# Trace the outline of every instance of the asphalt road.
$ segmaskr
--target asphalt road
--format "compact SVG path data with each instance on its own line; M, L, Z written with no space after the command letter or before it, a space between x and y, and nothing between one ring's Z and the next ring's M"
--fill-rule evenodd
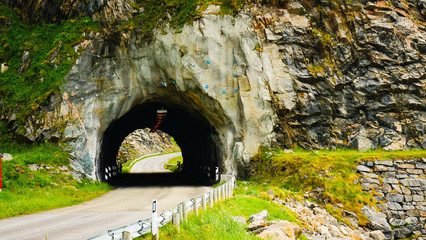
M173 206L181 202L202 194L210 190L210 187L202 186L169 186L165 184L146 186L141 185L130 187L121 187L98 198L78 205L49 211L35 214L16 217L3 220L0 220L0 240L47 240L70 240L87 239L101 234L110 229L118 228L150 217L152 200L157 199L158 208L160 212L169 209ZM161 178L168 176L167 170L163 169L164 164L169 159L176 156L176 154L169 154L160 156L150 157L142 160L133 166L130 173L143 174L150 172L147 176L156 175L151 172L159 173Z
M181 156L180 152L176 153L173 153L165 155L162 155L155 157L155 160L152 160L152 158L149 158L143 159L135 164L133 166L130 172L133 173L166 173L170 172L169 170L165 169L164 168L164 164L171 158Z

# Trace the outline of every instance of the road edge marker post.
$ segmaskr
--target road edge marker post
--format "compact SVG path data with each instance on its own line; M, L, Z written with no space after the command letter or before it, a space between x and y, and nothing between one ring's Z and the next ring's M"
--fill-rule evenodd
M155 240L159 240L158 226L157 211L157 200L153 200L152 205L152 214L151 225L152 239Z

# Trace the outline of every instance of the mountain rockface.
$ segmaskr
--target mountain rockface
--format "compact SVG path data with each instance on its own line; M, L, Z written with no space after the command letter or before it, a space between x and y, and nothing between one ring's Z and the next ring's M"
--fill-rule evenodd
M159 131L154 133L155 134L150 134L148 129L138 129L133 132L126 137L121 145L117 156L117 160L119 163L123 163L145 155L159 153L166 153L170 152L179 151L180 149L172 143L170 137L166 134Z
M149 103L158 103L182 109L201 121L206 129L212 129L212 135L205 138L213 139L215 151L222 160L217 164L223 172L249 168L251 156L257 153L259 146L276 147L334 148L345 147L363 150L376 149L395 150L426 147L426 4L425 0L396 1L251 1L244 5L235 16L219 16L220 7L213 5L202 11L199 18L179 29L174 29L164 23L147 38L136 25L121 29L115 25L143 12L144 8L137 8L137 2L120 0L98 1L63 1L58 6L42 1L6 1L9 6L20 10L23 18L36 22L55 21L69 17L88 16L103 23L104 31L85 35L76 48L85 49L67 75L62 94L51 97L49 109L42 119L29 119L25 126L27 130L24 137L30 140L58 137L68 143L74 150L72 154L81 171L93 178L101 178L98 171L104 132L134 108Z

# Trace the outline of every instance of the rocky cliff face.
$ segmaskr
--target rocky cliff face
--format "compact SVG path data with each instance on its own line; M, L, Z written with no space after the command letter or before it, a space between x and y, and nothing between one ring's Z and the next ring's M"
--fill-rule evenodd
M170 136L160 131L156 131L154 134L150 134L148 129L138 129L133 132L126 137L120 146L119 151L117 157L117 161L121 164L139 157L145 155L157 153L164 153L177 151L181 150L171 142Z
M407 148L425 148L425 73L425 23L417 20L415 16L424 19L424 1L415 3L401 2L394 3L381 1L371 1L344 3L329 1L307 8L295 2L288 5L288 10L260 7L251 8L251 12L256 18L255 28L263 42L265 53L276 52L276 62L281 65L279 69L290 77L292 84L277 91L271 88L273 95L277 97L273 102L283 126L293 138L308 147L349 147L363 150L381 148L388 150L397 150ZM418 6L422 14L411 8L403 8L408 5ZM267 71L271 75L278 71ZM282 74L278 79L282 82Z
M426 47L425 0L414 1L273 1L269 3L255 1L247 3L236 16L218 16L218 6L209 6L198 19L178 30L170 28L166 24L152 33L152 37L148 39L137 26L117 29L112 22L107 21L103 32L88 34L75 48L85 49L67 76L62 94L50 98L50 108L41 119L29 119L25 126L27 140L60 138L72 147L76 167L95 179L105 131L134 108L152 102L176 106L208 125L215 133L208 138L213 140L217 154L222 159L219 165L224 172L250 165L250 157L257 152L260 145L271 147L289 147L297 145L308 148L325 148L348 147L362 150L375 149L395 150L426 147ZM134 14L143 14L143 10L130 5L132 1L77 1L55 7L53 13L68 9L62 16L78 16L73 13L82 7L84 13L95 19L111 18L124 21ZM28 6L24 1L10 1L9 5L21 9L24 18L37 20L37 16L55 20L44 1L36 1ZM31 15L25 8L41 9L40 15Z

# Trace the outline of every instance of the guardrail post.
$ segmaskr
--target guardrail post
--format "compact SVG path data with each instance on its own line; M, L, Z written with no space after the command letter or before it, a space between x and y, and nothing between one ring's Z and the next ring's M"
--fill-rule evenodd
M215 200L216 203L220 201L220 188L219 186L216 190L216 202Z
M197 217L198 215L198 209L197 198L193 198L194 206L194 211L196 215Z
M230 183L229 185L230 182L230 181L226 183L226 185L225 192L227 200L229 197L230 199L230 193L229 188L230 190Z
M187 202L183 202L183 219L186 223L187 221Z
M225 184L223 184L221 188L221 199L223 202L226 198L225 193L224 195Z
M178 204L178 211L177 209L178 212L180 221L183 221L183 203L179 203L181 204Z
M203 211L206 211L206 196L204 193L202 196L202 205Z
M209 205L211 209L213 206L213 194L214 190L213 190L209 192Z
M234 180L231 184L231 196L233 196L235 185L235 184Z
M231 197L233 197L234 185L234 181L232 181L231 184L231 188L230 190L231 192L230 191Z
M215 201L215 189L212 189L211 193L210 191L211 196L210 196L212 200L213 201L211 201L213 205ZM211 208L213 206L212 204Z
M177 228L178 232L180 232L180 217L178 212L174 213L173 212L172 218L173 222L173 226Z
M132 240L133 238L132 237L132 233L127 231L123 231L122 234L123 240Z

